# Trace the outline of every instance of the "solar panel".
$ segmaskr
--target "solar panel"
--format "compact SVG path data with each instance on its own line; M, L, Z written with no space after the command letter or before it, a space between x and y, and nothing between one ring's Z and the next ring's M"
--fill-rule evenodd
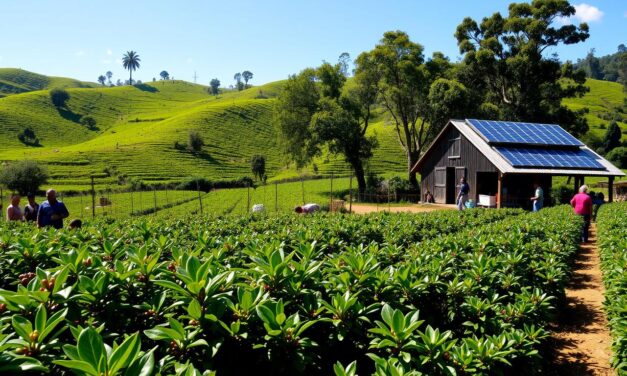
M513 167L537 167L567 169L576 168L599 169L605 169L605 167L599 163L596 156L588 150L581 149L571 150L541 149L513 147L495 147L495 150L508 160Z
M558 125L552 124L527 123L499 121L468 119L467 123L473 127L487 142L492 143L515 144L539 145L562 146L584 146L581 142L571 135Z

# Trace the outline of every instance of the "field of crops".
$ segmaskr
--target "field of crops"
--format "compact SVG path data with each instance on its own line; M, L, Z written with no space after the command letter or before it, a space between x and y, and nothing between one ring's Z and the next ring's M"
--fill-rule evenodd
M80 374L209 374L211 370L227 375L256 374L382 374L494 374L530 371L539 364L543 342L548 334L546 326L562 296L576 248L580 219L563 206L533 214L515 210L481 210L419 214L281 216L175 220L135 219L121 222L101 221L77 231L34 231L26 225L7 223L0 225L0 274L0 372L11 372L28 369L62 375L75 371Z
M605 306L614 340L612 349L614 354L612 364L620 372L627 374L627 202L601 206L597 219L597 227L599 234L599 243L602 268L606 290L606 297Z

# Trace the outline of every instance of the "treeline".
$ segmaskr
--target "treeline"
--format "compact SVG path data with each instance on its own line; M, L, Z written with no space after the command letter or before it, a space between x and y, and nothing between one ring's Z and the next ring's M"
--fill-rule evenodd
M620 44L616 53L598 57L595 56L595 49L590 50L584 59L578 59L575 65L576 68L581 69L585 72L587 77L595 79L621 83L627 86L627 48L624 44Z

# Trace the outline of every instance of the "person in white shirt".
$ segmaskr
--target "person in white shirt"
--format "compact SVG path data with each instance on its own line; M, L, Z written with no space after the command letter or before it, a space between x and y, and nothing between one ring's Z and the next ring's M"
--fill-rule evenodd
M313 203L309 203L309 204L298 206L295 208L295 212L301 214L310 214L320 210L320 206L317 204Z

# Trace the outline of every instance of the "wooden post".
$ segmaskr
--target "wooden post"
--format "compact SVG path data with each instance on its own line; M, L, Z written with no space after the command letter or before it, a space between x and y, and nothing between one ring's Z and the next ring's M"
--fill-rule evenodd
M610 176L608 179L608 202L613 202L613 195L614 191L613 186L614 180L614 176Z
M579 178L578 176L574 176L574 193L575 195L578 191L579 186L578 181L579 183Z
M95 193L94 182L94 178L95 177L91 176L91 187L92 205L92 218L95 218Z
M353 176L352 171L350 176L349 183L349 213L352 213L352 188Z
M250 184L247 184L247 205L246 212L247 214L250 210Z
M334 175L332 171L331 175L330 186L330 196L329 211L333 211L333 181Z
M275 212L279 213L278 212L278 182L275 181Z
M302 200L304 206L306 204L305 199L304 182L304 180L302 176L301 177L301 184L302 196Z
M498 175L497 195L497 209L500 209L502 206L502 180L503 176L501 172L499 172Z
M133 216L134 208L133 191L133 190L130 191L131 205L131 217Z

